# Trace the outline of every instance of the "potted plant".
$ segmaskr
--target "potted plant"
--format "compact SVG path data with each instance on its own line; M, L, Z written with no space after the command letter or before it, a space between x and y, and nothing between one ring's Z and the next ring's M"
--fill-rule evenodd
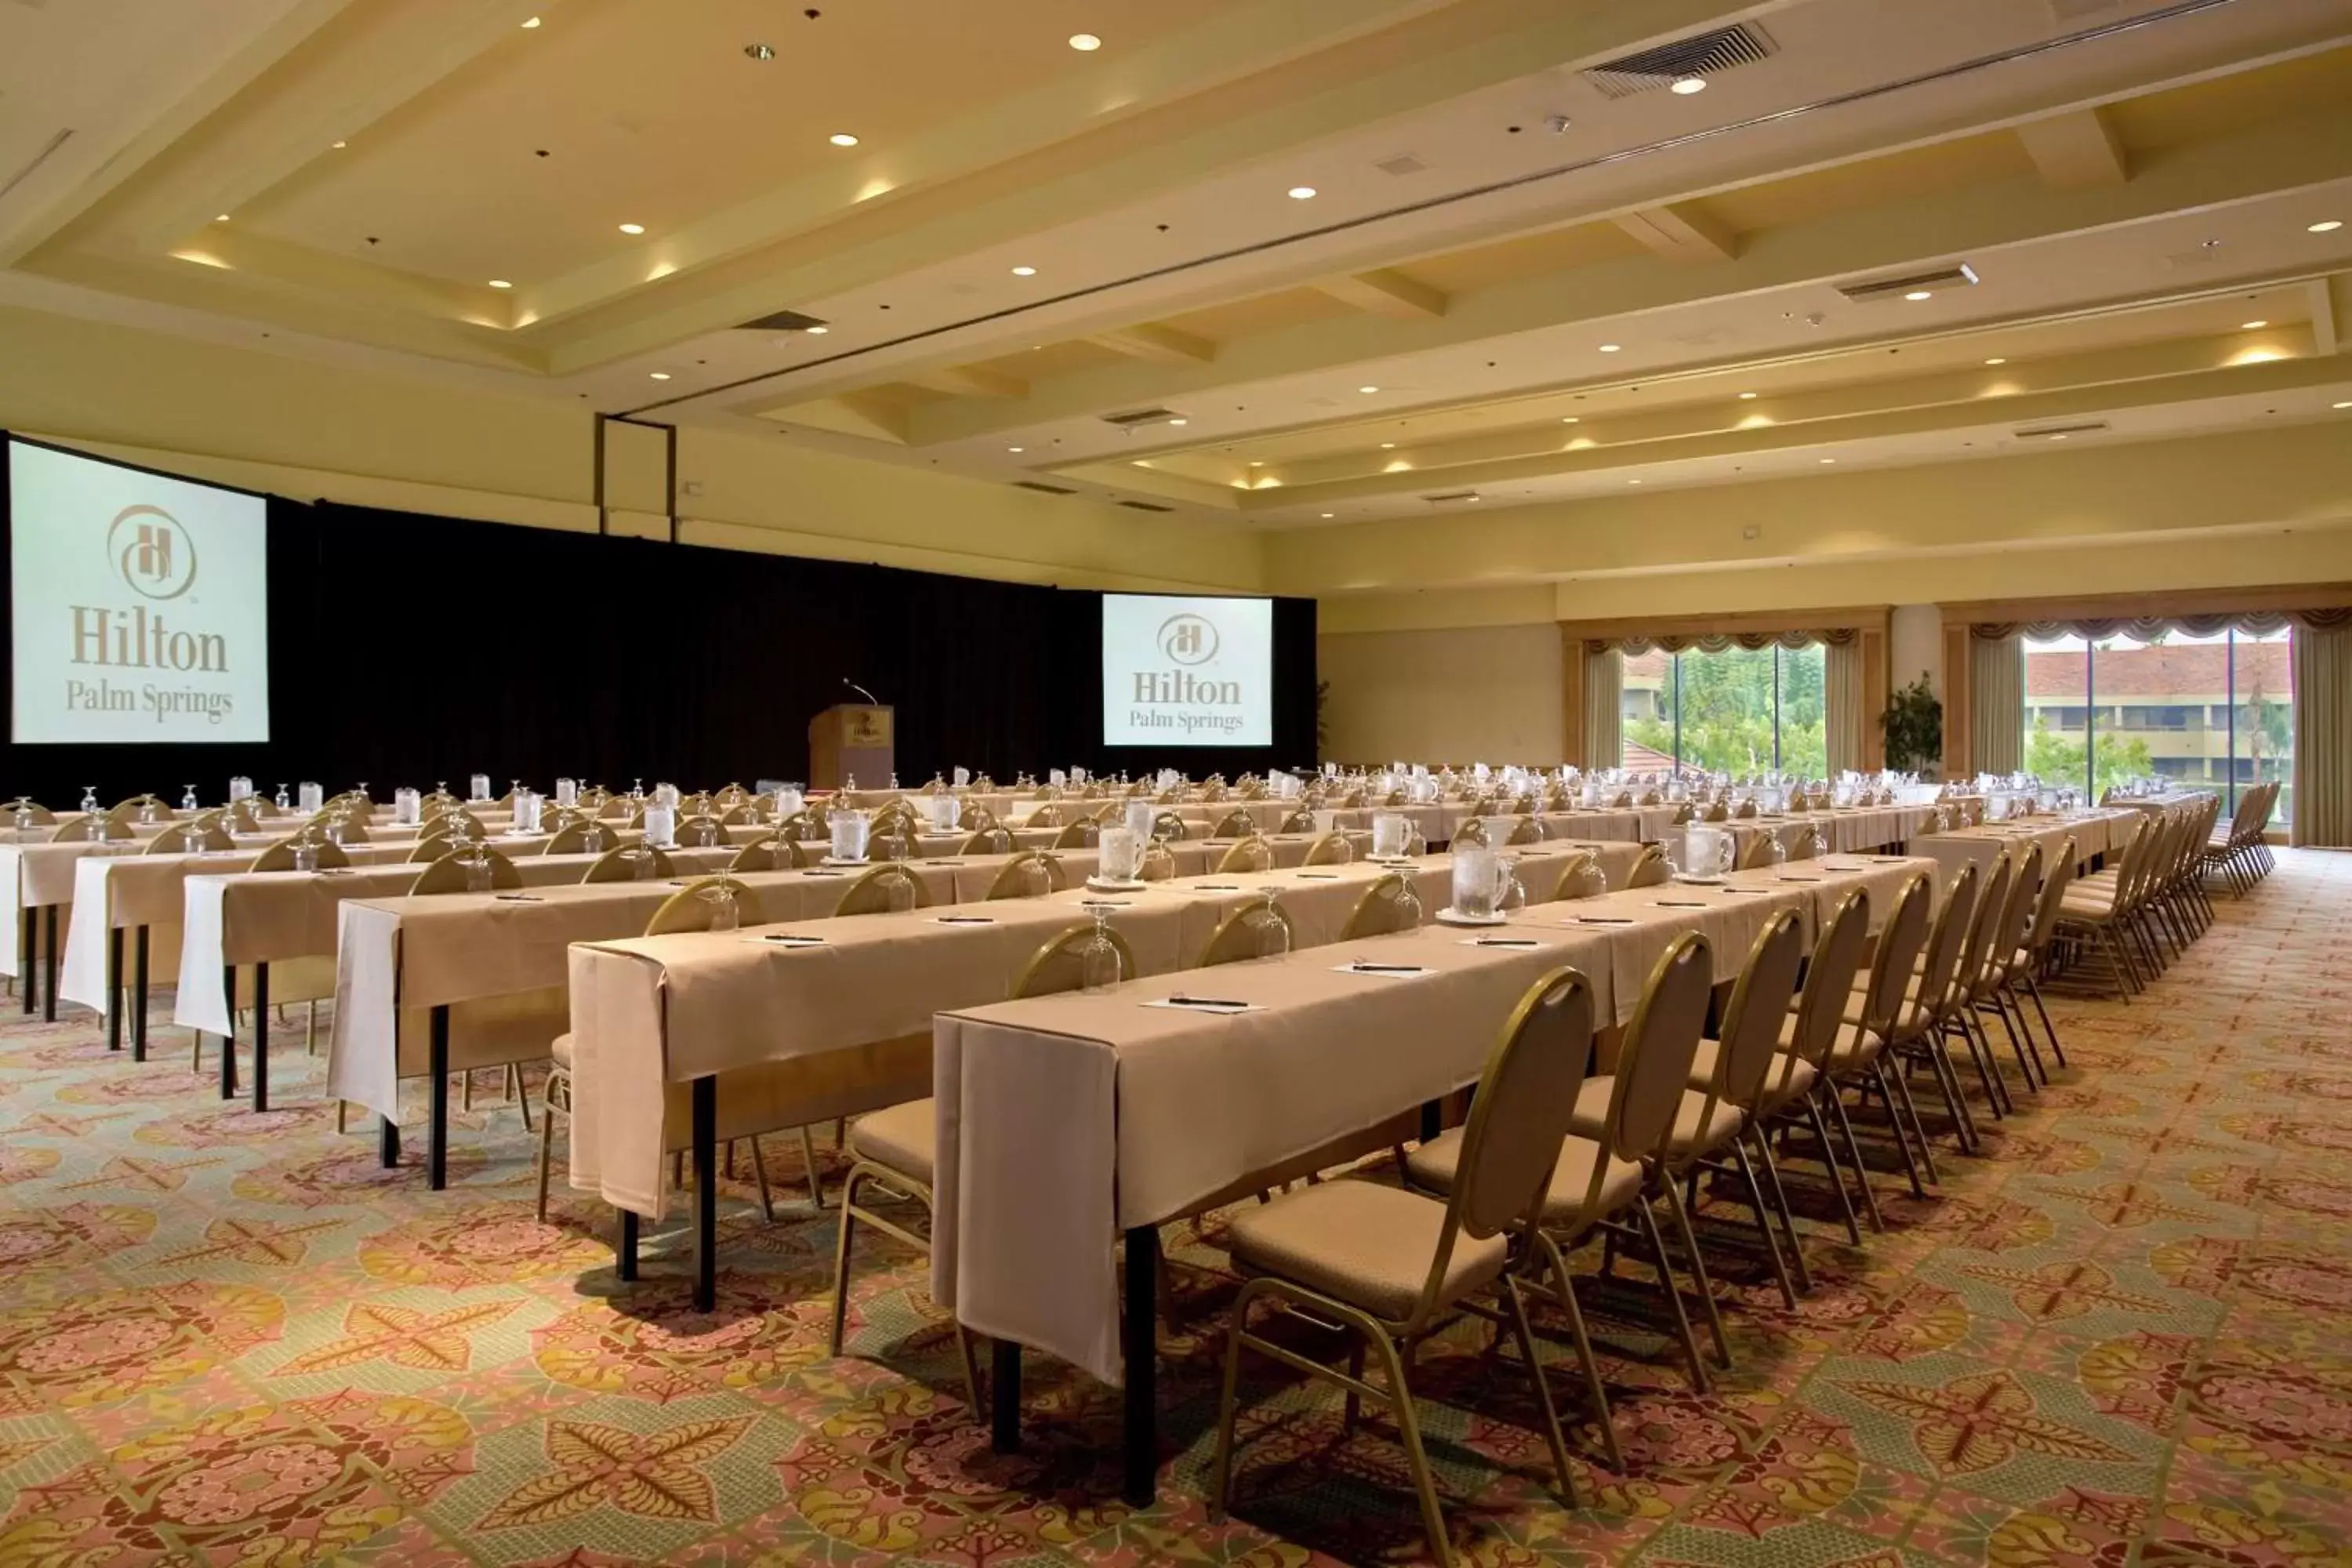
M1939 768L1943 747L1941 703L1932 690L1925 671L1916 682L1893 693L1880 719L1885 766L1896 772L1915 772L1925 777L1931 777Z

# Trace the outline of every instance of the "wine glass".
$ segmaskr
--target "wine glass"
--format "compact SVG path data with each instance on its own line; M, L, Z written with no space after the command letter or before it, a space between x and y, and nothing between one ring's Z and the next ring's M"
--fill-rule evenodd
M710 903L712 908L708 930L714 932L730 932L740 929L740 909L733 886L723 880L709 883L698 890L698 896Z
M901 862L894 862L894 868L886 878L884 884L890 913L910 912L915 907L916 883L913 876Z
M1277 957L1286 955L1291 951L1290 930L1281 910L1279 890L1272 886L1261 889L1265 903L1252 922L1255 936L1255 957Z
M1109 991L1123 978L1118 951L1110 934L1109 908L1099 905L1093 910L1094 930L1079 951L1080 989L1086 993L1097 994Z

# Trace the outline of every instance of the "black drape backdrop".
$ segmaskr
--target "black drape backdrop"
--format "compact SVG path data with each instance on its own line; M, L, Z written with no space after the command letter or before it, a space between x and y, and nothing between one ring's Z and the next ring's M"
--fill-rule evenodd
M176 798L186 782L217 800L231 774L248 773L262 791L313 778L333 791L363 780L381 800L400 784L463 785L472 771L551 786L562 774L626 788L635 778L694 786L807 775L806 723L858 681L896 709L898 774L910 787L961 763L1009 781L1017 770L1076 764L1102 772L1174 766L1197 774L1314 763L1315 609L1312 600L1276 600L1274 742L1270 748L1104 748L1100 743L1100 595L823 560L774 556L273 499L269 514L271 742L264 745L5 746L0 790L68 806L90 784L108 802L145 788Z

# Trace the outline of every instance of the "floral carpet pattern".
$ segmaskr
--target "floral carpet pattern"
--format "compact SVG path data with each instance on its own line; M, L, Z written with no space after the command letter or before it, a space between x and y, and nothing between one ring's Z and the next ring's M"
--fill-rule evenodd
M1234 1515L1213 1525L1204 1501L1226 1302L1216 1219L1169 1229L1175 1299L1163 1337L1161 1499L1147 1511L1119 1502L1117 1394L1032 1356L1023 1454L995 1456L964 1408L953 1339L929 1302L922 1263L886 1237L861 1243L845 1358L825 1354L834 1212L809 1209L796 1138L766 1141L778 1219L761 1219L745 1166L725 1193L718 1310L690 1310L681 1236L655 1236L640 1284L616 1282L595 1206L561 1198L543 1226L532 1218L532 1135L488 1093L457 1120L448 1192L429 1194L415 1160L383 1172L367 1130L339 1136L297 1029L274 1031L281 1110L255 1116L191 1075L178 1031L158 1027L154 1060L109 1054L92 1017L26 1021L0 1014L0 1564L688 1564L1369 1563L1425 1556L1407 1468L1384 1415L1346 1432L1337 1396L1270 1363L1248 1363ZM1813 1188L1800 1193L1816 1289L1790 1310L1723 1216L1705 1224L1738 1363L1704 1399L1685 1389L1638 1270L1584 1281L1627 1465L1607 1468L1562 1340L1546 1341L1577 1459L1575 1508L1557 1500L1522 1368L1472 1323L1424 1352L1423 1417L1457 1552L1477 1563L2188 1565L2352 1563L2352 950L2334 939L2352 914L2352 855L2292 854L2135 1003L2053 999L2070 1063L1921 1203L1879 1173L1890 1230L1852 1248Z

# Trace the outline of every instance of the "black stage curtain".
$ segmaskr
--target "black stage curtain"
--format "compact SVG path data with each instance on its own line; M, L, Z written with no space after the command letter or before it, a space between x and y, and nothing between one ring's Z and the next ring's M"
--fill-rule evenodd
M1315 604L1276 600L1274 742L1270 748L1104 748L1100 743L1099 595L809 558L772 556L273 498L269 516L271 736L268 745L5 746L0 796L22 791L55 808L71 805L89 784L108 803L146 788L176 799L189 782L210 802L240 773L265 793L308 779L335 791L363 781L380 800L402 784L464 790L467 774L487 771L501 793L515 777L547 790L564 774L620 788L669 779L689 788L808 775L807 721L862 684L896 710L898 773L909 788L961 763L1009 782L1018 770L1076 764L1102 772L1177 767L1197 774L1314 763Z

